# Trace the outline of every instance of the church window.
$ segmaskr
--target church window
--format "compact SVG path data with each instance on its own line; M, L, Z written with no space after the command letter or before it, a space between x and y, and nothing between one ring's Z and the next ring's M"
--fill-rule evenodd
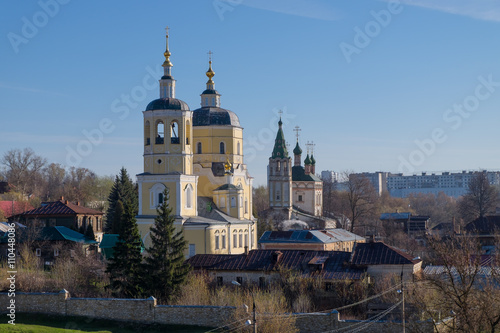
M243 237L242 230L240 230L239 233L239 248L242 248L243 246Z
M208 98L205 98L205 105L208 106Z
M177 122L175 121L173 121L170 126L170 131L171 143L174 144L178 144L180 143L179 138L179 126Z
M163 198L163 193L158 193L158 205L159 205L163 204L164 196Z
M221 197L220 200L220 208L225 208L225 197Z
M240 142L238 142L237 145L237 155L240 155L241 154L240 149Z
M226 236L227 235L223 234L221 236L222 241L221 242L221 248L224 249L226 248Z
M202 144L203 143L199 142L197 144L197 154L202 154Z
M192 202L193 192L193 188L191 184L188 184L185 189L186 201L186 208L192 208Z
M231 207L236 207L236 199L233 195L233 197L231 197Z
M249 213L248 212L248 198L245 198L245 208L244 206L245 210L245 214Z
M237 236L236 229L233 233L233 248L236 248L237 246Z
M150 122L148 121L146 121L144 128L145 145L150 145Z
M162 204L165 199L163 196L163 193L166 188L164 184L158 183L157 182L150 190L150 209L154 209L160 205L161 204ZM168 204L168 199L167 202Z
M156 127L156 138L155 143L158 144L163 144L164 142L164 124L162 121L158 121Z
M220 150L220 154L224 154L226 153L225 144L224 142L220 142L220 148L219 146Z
M219 241L219 236L218 231L215 236L215 249L218 250L219 248L219 244L220 246Z
M212 106L215 106L215 98L212 98Z

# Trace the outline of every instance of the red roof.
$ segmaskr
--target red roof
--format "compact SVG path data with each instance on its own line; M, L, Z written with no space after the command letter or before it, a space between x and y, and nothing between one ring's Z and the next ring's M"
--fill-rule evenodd
M42 203L41 207L27 211L19 215L23 216L32 215L40 216L41 215L74 215L78 214L95 215L101 215L105 214L99 211L72 203L68 201L59 200L54 202L46 202Z
M0 201L0 210L2 210L6 219L13 215L19 214L28 210L32 210L33 208L28 202L6 201Z

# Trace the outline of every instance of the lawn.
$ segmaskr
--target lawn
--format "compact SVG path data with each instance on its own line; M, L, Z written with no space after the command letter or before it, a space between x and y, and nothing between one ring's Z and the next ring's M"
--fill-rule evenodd
M110 320L95 319L83 317L58 316L35 314L16 314L16 325L7 324L8 317L4 314L4 319L0 321L0 332L47 333L74 333L83 332L106 333L132 333L136 332L147 333L162 333L166 332L173 333L201 333L212 329L208 327L170 325L148 324L128 323Z

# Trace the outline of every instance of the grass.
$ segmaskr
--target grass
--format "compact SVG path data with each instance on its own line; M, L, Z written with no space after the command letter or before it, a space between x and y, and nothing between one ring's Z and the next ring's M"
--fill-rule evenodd
M201 333L211 329L210 327L170 325L132 323L117 321L100 319L96 319L84 317L60 316L37 314L17 314L14 326L6 322L11 319L4 314L0 326L0 332L44 333L74 333L83 332L106 333L132 333L136 332L147 333L162 333L166 332L173 333Z

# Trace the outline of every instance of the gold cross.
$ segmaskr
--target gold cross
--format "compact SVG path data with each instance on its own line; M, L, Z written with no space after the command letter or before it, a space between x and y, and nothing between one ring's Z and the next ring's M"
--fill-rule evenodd
M212 61L212 57L213 53L211 50L207 53L209 56L209 61L211 62Z
M296 127L292 130L295 132L296 132L296 135L297 141L298 143L299 136L299 132L302 130L298 127L300 126L294 126Z

